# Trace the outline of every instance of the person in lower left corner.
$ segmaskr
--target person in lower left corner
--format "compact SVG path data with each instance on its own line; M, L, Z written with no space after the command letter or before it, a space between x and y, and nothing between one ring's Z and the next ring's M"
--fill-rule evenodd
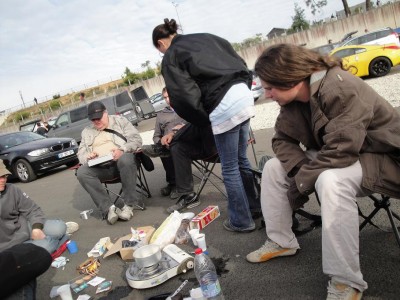
M15 299L36 299L36 278L48 270L52 262L52 257L47 250L31 243L22 243L13 246L5 250L0 252L0 274L0 299L12 300Z
M11 174L5 166L2 160L0 160L0 205L1 209L0 214L0 251L5 250L15 245L22 243L31 243L44 248L51 254L60 247L70 237L66 234L67 226L62 220L52 220L46 219L44 214L40 207L24 192L16 186L7 182L7 177Z

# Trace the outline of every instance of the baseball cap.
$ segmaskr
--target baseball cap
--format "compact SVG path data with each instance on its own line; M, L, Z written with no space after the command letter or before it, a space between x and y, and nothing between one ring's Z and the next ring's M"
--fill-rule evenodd
M9 175L11 174L8 170L4 164L4 163L1 159L0 161L0 176Z
M102 102L98 101L92 101L88 106L88 119L91 120L95 119L99 119L103 116L103 112L107 109L106 108Z

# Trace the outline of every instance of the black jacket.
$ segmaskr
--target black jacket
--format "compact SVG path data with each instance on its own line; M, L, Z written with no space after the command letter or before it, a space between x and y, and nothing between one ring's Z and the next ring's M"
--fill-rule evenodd
M166 52L162 62L162 74L164 78L172 106L179 116L191 123L198 126L207 126L209 123L209 115L220 102L226 93L232 85L242 82L246 83L250 88L251 82L251 75L244 61L234 50L228 41L211 34L201 33L202 34L177 35L174 37L170 46Z

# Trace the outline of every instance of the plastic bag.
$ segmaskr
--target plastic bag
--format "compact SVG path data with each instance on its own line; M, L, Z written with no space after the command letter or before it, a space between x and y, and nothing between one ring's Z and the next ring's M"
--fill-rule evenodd
M189 222L191 222L187 219L183 219L181 222L181 224L177 231L175 238L175 244L184 244L188 243L189 239L191 238L189 232Z
M177 231L180 226L182 218L180 213L176 211L174 211L160 226L154 233L150 241L150 244L154 244L159 245L161 249L162 249L169 244L173 244Z

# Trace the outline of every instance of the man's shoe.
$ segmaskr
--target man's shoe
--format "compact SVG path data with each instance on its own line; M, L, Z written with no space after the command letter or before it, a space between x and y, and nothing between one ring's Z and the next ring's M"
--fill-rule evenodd
M67 228L65 233L70 235L79 230L79 226L78 223L74 222L67 222L65 223Z
M255 230L255 224L253 227L246 229L242 229L244 230L233 228L233 227L230 222L229 219L227 219L223 222L223 226L225 230L233 232L246 233L247 233L251 232Z
M118 217L123 220L127 221L131 219L133 215L133 208L131 206L125 205L124 206L118 213Z
M120 209L116 207L114 206L116 205L111 205L108 212L107 217L107 221L112 225L116 223L119 217L118 216L119 211L120 213Z
M255 263L264 262L276 257L285 256L289 256L294 255L297 253L297 249L293 248L282 248L277 244L268 238L267 240L262 247L257 250L250 253L246 256L247 261L253 263Z
M327 292L327 300L360 300L362 297L362 292L361 292L354 288L345 284L334 282L336 281L330 280L328 285Z
M174 188L175 190L175 186L170 184L168 184L168 185L162 188L161 189L160 191L162 196L170 196L171 193Z
M174 200L179 198L181 196L177 191L176 187L175 187L171 190L170 197L170 198Z
M147 156L154 157L169 157L170 155L170 151L165 147L160 144L153 144L149 145L143 145L142 148L143 154L144 152Z
M193 192L192 193L185 195L181 196L175 205L172 206L167 209L167 212L172 213L176 210L177 211L179 212L186 209L195 207L199 205L200 205L200 201L197 198L197 194Z

